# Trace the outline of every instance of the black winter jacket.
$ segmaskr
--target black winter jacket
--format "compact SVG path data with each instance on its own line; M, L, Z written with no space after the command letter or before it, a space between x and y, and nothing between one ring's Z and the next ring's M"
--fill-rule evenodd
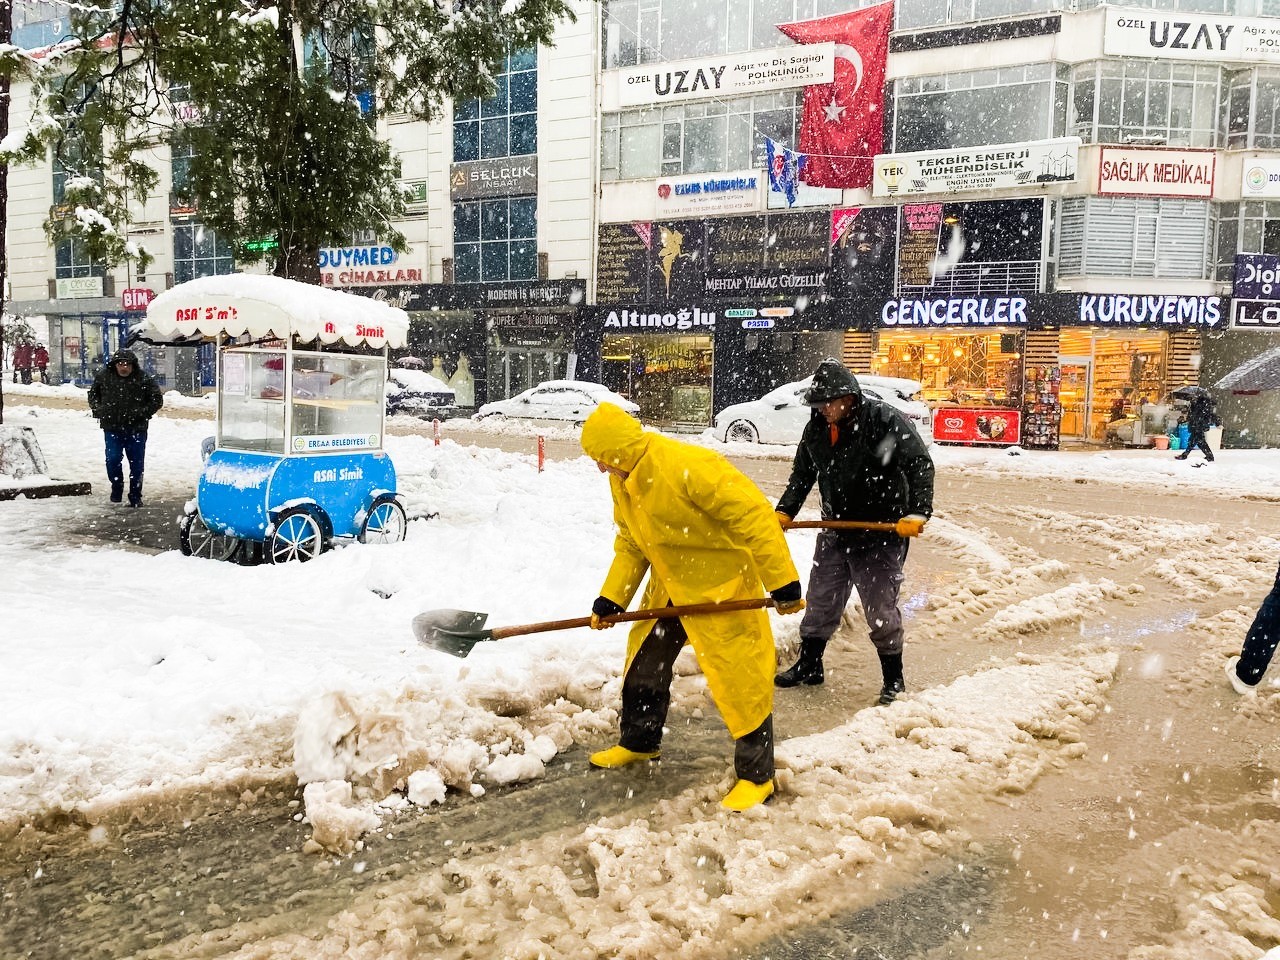
M911 514L931 517L935 468L925 445L908 419L889 404L864 395L840 424L837 443L832 447L827 422L816 409L806 425L796 451L790 481L776 508L794 519L816 481L818 485L823 519L892 522ZM850 543L871 543L885 538L878 534L856 534L840 538Z
M89 390L88 401L93 416L98 419L103 430L123 432L145 432L150 419L163 405L163 395L156 381L139 367L136 355L132 351L121 350L112 356L106 367L97 373ZM120 377L113 364L116 359L128 359L132 364L132 372L126 377Z

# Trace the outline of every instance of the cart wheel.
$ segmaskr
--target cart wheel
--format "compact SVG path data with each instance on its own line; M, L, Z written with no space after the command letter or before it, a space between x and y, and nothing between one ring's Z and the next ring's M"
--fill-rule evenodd
M273 531L263 547L271 563L283 563L292 560L307 561L318 557L324 548L324 538L319 522L311 512L301 507L294 507L282 512L275 521Z
M360 543L393 543L405 540L407 523L404 509L393 499L384 499L375 502L363 522L359 537Z
M223 561L232 560L241 544L238 538L215 532L206 526L198 511L185 515L179 522L179 547L184 556L194 556Z

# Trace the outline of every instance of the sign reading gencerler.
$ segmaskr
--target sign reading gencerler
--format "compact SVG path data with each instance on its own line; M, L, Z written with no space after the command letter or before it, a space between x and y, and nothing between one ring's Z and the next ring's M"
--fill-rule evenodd
M454 201L503 196L531 195L537 193L537 155L523 155L493 159L453 163L450 168L450 197Z

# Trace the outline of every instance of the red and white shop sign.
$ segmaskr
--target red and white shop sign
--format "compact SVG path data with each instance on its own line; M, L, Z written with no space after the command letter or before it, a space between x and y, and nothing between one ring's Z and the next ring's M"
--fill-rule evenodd
M122 292L121 301L122 309L126 311L144 311L155 296L154 291L148 288L127 288Z
M1007 408L942 408L935 410L933 421L933 435L936 442L975 444L1001 444L1014 445L1020 442L1021 411Z
M1103 146L1100 150L1099 183L1098 191L1100 195L1156 196L1196 198L1212 198L1214 191L1216 168L1216 153L1212 150L1192 150L1157 148L1127 148Z

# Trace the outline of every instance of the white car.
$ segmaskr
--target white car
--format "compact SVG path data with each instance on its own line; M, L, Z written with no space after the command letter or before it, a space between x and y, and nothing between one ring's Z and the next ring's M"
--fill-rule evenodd
M483 404L473 417L478 420L507 418L564 421L580 424L594 411L600 402L611 402L634 415L639 415L639 406L598 383L583 381L554 380L544 382L513 397Z
M780 386L757 400L731 405L715 416L713 426L714 435L721 441L749 442L792 445L797 444L812 411L803 401L803 395L812 383L810 378ZM864 395L884 401L902 412L915 427L926 446L933 442L931 409L918 397L923 385L911 379L855 374Z

